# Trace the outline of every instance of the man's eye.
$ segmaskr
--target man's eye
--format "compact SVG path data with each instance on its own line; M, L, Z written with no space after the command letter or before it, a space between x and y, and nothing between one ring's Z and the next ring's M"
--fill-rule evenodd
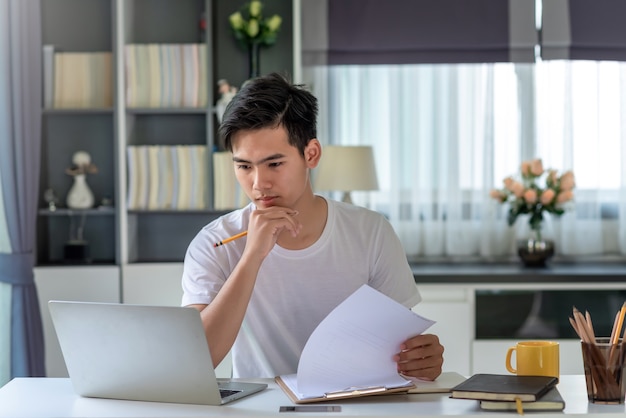
M283 162L273 162L268 165L271 167L277 167L283 164Z
M237 164L237 169L244 170L246 170L250 168L250 166L249 165L239 164L238 166Z

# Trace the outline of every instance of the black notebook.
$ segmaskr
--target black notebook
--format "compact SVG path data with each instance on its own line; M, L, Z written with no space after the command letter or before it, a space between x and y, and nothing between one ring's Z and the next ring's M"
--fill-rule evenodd
M562 411L565 407L565 403L556 387L550 390L536 401L532 402L522 402L522 406L523 410L544 411ZM514 411L518 409L515 401L486 401L484 400L479 402L482 410L495 410Z
M511 401L515 401L518 399L524 402L533 402L540 398L550 390L556 386L558 379L554 377L540 376L525 376L490 374L475 374L462 383L452 388L451 397L454 398L484 400Z

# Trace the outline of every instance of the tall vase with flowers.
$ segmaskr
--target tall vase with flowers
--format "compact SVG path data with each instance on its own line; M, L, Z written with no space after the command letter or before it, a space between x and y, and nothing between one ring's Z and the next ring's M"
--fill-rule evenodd
M554 243L542 237L542 224L544 220L544 213L549 213L554 216L564 215L566 203L572 201L574 196L575 178L572 171L566 171L561 174L555 169L544 169L541 158L521 162L519 177L508 176L503 181L504 188L491 190L490 196L503 204L508 202L509 208L507 220L509 227L513 225L520 215L529 215L528 221L533 236L521 244L518 249L518 253L526 265L533 266L542 266L554 254Z
M253 78L260 75L260 51L262 47L267 47L275 44L281 25L282 19L279 15L275 14L267 18L263 16L263 3L258 0L254 0L244 4L240 10L230 15L229 20L232 31L236 40L248 51L249 61L249 78Z

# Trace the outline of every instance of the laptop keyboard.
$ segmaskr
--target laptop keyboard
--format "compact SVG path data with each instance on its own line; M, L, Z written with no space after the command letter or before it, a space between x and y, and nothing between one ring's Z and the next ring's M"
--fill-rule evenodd
M219 389L221 398L224 398L240 392L242 391L240 390L235 390L223 389L221 388Z

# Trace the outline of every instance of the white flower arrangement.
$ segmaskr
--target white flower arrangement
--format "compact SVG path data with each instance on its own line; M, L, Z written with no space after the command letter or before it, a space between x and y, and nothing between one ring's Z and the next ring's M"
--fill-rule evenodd
M240 10L230 15L229 19L231 28L236 39L246 47L256 44L264 46L269 46L275 43L282 23L282 19L279 15L275 14L267 18L263 18L263 3L258 0L254 0L244 4Z

